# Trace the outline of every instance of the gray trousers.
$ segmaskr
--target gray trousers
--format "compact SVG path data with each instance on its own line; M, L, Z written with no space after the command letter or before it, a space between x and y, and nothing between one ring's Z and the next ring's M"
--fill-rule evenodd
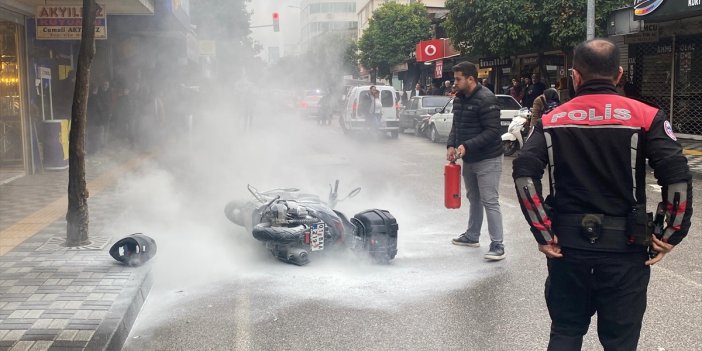
M501 243L503 240L503 224L499 201L499 190L500 178L502 173L503 155L497 157L472 163L463 163L463 176L469 203L469 218L466 236L470 239L478 241L483 221L483 209L487 215L488 231L492 242L497 242Z

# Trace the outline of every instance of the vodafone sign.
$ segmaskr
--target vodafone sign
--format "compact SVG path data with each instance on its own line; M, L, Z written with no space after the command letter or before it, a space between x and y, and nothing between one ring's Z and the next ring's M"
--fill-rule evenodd
M416 61L419 62L431 61L439 59L444 58L444 44L443 40L439 39L436 39L419 42L416 46Z

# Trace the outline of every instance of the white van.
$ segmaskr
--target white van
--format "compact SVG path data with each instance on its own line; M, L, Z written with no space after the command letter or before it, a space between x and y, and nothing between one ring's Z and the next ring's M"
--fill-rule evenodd
M370 94L370 85L354 87L350 90L346 99L346 106L341 117L341 126L345 134L350 131L369 130L375 127L369 119L372 100ZM382 106L382 115L379 130L390 133L391 137L397 138L399 134L399 101L397 91L391 86L375 85L380 92L380 98Z

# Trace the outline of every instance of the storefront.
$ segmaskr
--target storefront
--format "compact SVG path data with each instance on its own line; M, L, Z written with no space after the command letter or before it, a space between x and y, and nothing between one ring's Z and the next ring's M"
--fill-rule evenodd
M633 19L645 23L641 27L642 31L625 36L624 41L628 46L628 76L631 87L629 93L656 104L667 111L675 132L682 137L702 139L702 2L665 0L650 4L637 1L632 10L634 14Z
M82 2L77 0L54 1L50 3L28 0L14 0L0 3L0 183L28 174L32 174L42 170L42 120L69 119L74 81L71 74L75 69L79 47L79 37L62 36L70 31L70 25L52 29L44 29L37 19L42 17L41 7L60 7L64 9L80 9ZM153 0L105 0L99 2L105 4L110 14L148 15L154 12ZM97 52L92 72L110 76L109 68L113 64L111 52L106 40L96 40ZM61 11L47 11L48 16L60 16ZM106 34L96 35L96 39L106 39ZM101 29L106 30L103 16ZM44 27L53 26L47 23Z
M653 2L636 0L634 6L613 12L611 16L609 32L621 48L626 60L622 65L625 71L627 94L656 104L666 111L676 133L682 137L702 140L702 1L688 1L664 0Z
M11 8L6 5L0 5L0 183L33 171L32 158L32 151L30 147L32 132L28 122L27 101L26 47L25 24L25 9Z
M504 93L506 87L508 90L513 74L512 67L513 63L512 59L508 57L491 57L489 58L479 58L479 78L483 78L489 84L493 86L495 90L494 93L499 94Z

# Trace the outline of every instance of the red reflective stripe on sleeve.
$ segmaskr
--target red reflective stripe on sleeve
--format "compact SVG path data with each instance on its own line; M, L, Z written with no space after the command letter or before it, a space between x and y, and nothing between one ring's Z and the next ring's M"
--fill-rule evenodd
M526 200L522 200L522 204L524 205L525 209L529 210L533 210L533 209L529 200L528 199Z
M687 205L686 201L682 201L679 203L678 210L677 214L684 214L684 213L686 210Z

